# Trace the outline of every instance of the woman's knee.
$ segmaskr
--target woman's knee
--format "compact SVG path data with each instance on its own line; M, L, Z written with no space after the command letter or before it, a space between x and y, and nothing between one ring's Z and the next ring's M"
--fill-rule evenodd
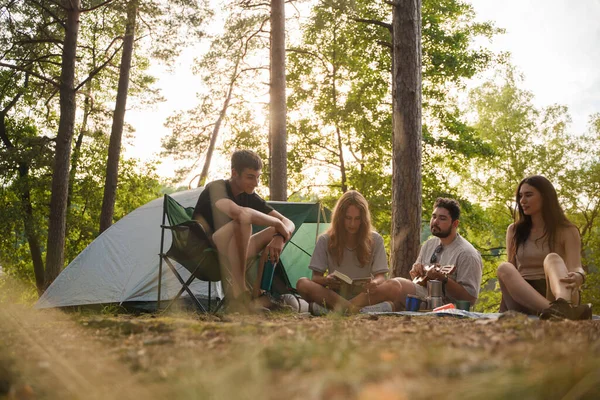
M556 253L550 253L545 257L544 262L544 269L546 270L557 266L564 265L564 261L561 256Z
M516 267L511 263L509 262L503 262L498 266L497 270L497 274L498 278L502 281L506 280L506 279L517 271Z
M308 292L312 282L311 280L305 277L301 277L297 282L296 285L296 289L300 294L300 295L304 297L304 295Z

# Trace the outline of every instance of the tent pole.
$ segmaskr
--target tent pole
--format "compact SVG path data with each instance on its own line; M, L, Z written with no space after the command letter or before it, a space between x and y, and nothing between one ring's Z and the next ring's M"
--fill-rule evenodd
M161 244L159 257L158 288L157 308L156 311L160 311L161 293L162 270L162 266L164 247L164 228L166 215L167 199L167 194L164 195L163 208L162 222L161 229Z
M316 231L315 240L315 244L316 244L318 237L319 230L321 218L322 207L320 201L319 203L318 202L319 206L318 214Z

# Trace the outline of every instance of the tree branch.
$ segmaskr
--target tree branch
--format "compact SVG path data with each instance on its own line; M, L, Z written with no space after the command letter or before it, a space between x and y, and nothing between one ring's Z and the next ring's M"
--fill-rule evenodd
M377 40L376 43L380 45L388 48L391 49L393 48L392 44L389 42L384 41L380 40Z
M323 59L319 54L302 49L296 48L290 48L286 49L286 52L292 52L309 55L318 59L322 64L324 69L329 73L330 73L329 69L329 65L327 61L328 60Z
M359 22L368 24L375 25L383 27L387 29L391 32L392 30L392 25L378 20L368 19L356 18L352 18L355 22Z
M92 7L85 9L80 9L80 12L83 13L89 12L104 6L114 1L115 0L107 0L103 2Z
M18 92L9 103L1 112L0 110L0 116L3 118L6 114L18 101L23 94L24 90L28 85L29 81L29 74L27 71L25 74L25 80L22 89L18 91Z
M60 44L64 43L61 40L53 38L50 38L46 39L31 39L16 41L15 44L18 45L26 44L43 43L56 43Z
M63 29L66 29L66 25L62 20L61 18L60 18L48 8L46 7L40 2L36 0L29 0L48 13L55 21L57 23L63 27ZM55 2L53 2L53 3L62 8L64 8L63 6Z
M110 64L112 60L116 55L122 48L123 46L123 42L105 62L100 65L90 72L90 73L87 78L80 83L75 89L75 93L76 92L84 85L89 81L95 77L101 70L109 64Z
M44 76L31 71L27 69L22 67L4 63L0 61L0 66L23 72L25 72L42 80L51 84L57 88L59 87L59 83L51 79Z

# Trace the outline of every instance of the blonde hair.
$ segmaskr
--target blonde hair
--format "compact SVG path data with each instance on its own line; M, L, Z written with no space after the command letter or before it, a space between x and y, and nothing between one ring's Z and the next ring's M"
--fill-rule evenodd
M373 244L371 218L368 203L362 194L355 190L351 190L344 193L338 200L334 209L332 219L332 224L326 233L329 235L328 250L334 261L338 264L342 261L344 248L345 228L345 218L347 210L350 206L354 206L359 209L361 217L361 222L358 234L358 238L356 252L359 263L363 267L369 264L372 254Z

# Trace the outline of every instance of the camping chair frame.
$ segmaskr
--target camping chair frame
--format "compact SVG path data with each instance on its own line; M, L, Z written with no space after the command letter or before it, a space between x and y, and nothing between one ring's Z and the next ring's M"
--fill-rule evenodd
M163 212L161 228L161 243L159 257L159 273L158 288L157 311L160 310L162 281L162 265L164 260L182 286L178 293L169 303L163 312L167 310L182 295L185 290L188 294L198 309L203 312L210 312L211 308L212 290L212 280L205 280L208 284L208 311L196 297L188 286L196 279L203 280L195 275L203 265L204 257L198 262L194 269L190 270L191 276L185 281L171 261L168 252L164 252L164 242L165 230L176 231L191 230L190 225L193 221L191 220L175 225L166 225L168 195L165 193L163 204ZM217 305L213 312L215 313L220 309L223 304L224 300L216 297ZM209 247L203 250L204 253L217 251L211 247ZM198 229L204 229L198 224Z

